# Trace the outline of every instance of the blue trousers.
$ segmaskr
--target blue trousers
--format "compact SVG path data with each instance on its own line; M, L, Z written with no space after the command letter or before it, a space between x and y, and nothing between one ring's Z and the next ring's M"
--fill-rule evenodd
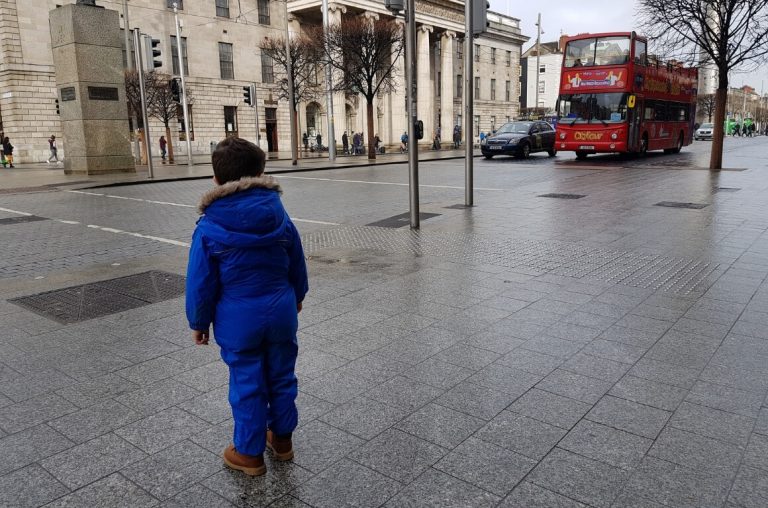
M267 323L255 329L243 330L220 337L217 332L216 339L221 348L221 357L228 366L230 374L229 395L234 421L234 444L237 451L249 455L261 455L265 448L267 427L279 436L295 431L298 421L298 414L295 402L297 394L297 379L295 373L295 366L298 350L295 313L294 306L294 319L283 321L284 324Z

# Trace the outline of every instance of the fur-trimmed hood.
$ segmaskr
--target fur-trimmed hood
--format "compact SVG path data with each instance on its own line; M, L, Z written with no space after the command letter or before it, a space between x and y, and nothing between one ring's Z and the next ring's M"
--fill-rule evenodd
M206 208L216 200L236 193L255 188L261 188L276 191L282 194L282 189L277 181L274 177L267 175L263 175L258 177L244 177L239 180L228 182L222 185L219 185L205 193L201 198L198 208L199 213L204 213Z
M262 247L276 244L284 238L290 221L280 199L280 187L275 179L270 176L244 178L218 186L208 192L202 197L199 208L203 215L198 222L198 227L204 236L224 246L243 248Z

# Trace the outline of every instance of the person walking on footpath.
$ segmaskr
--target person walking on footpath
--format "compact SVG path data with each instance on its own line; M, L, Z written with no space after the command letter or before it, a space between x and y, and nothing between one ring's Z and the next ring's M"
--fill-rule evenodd
M346 130L345 132L344 130L342 137L342 147L343 149L342 153L345 154L349 154L349 137Z
M164 136L160 136L159 143L161 158L164 163L166 159L167 142Z
M8 164L10 168L14 168L13 159L13 151L14 147L11 143L8 136L3 138L2 143L5 160Z
M46 162L49 163L54 162L58 163L59 161L57 154L57 148L56 139L55 135L51 135L48 141L49 145L50 155Z
M308 151L309 140L308 135L305 131L302 138L304 149L305 152Z
M230 367L229 398L234 420L233 443L223 451L223 461L226 466L252 476L263 475L266 471L263 455L265 447L270 449L276 461L285 461L293 459L292 434L298 422L296 374L298 313L308 289L308 277L300 236L280 201L281 188L273 177L264 175L265 155L255 144L240 138L228 137L219 144L212 156L215 187L202 196L199 209L202 215L193 234L187 270L186 289L186 314L195 344L209 344L211 323L223 361Z

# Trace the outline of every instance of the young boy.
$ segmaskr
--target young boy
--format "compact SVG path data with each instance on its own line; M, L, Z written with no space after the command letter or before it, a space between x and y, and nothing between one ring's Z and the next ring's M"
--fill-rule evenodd
M197 344L208 344L210 323L214 326L215 338L230 372L229 397L234 419L234 444L224 449L223 460L228 467L256 477L266 472L263 456L265 446L271 449L276 460L289 460L293 458L291 435L297 424L297 379L294 372L298 349L297 341L298 313L308 289L306 266L300 236L284 209L279 196L282 189L272 177L263 175L266 154L255 145L240 138L230 137L219 143L212 157L215 187L203 196L199 208L202 215L194 231L187 272L186 311L193 338Z

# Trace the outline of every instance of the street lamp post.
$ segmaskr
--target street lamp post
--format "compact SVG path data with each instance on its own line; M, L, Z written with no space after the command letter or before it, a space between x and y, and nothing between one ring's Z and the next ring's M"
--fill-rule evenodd
M181 83L181 94L185 131L185 136L187 148L188 166L192 167L193 164L191 142L191 137L187 98L187 89L186 85L184 63L182 47L181 28L178 16L178 4L174 1L173 6L175 21L177 48L177 52L179 64L179 72Z
M407 0L405 12L406 20L406 64L408 107L408 151L410 214L410 227L417 230L420 226L418 155L418 141L416 135L417 112L416 47L416 15L415 0Z
M473 186L473 162L474 150L473 135L474 129L473 125L474 121L474 96L473 79L474 67L473 63L474 57L473 26L474 28L472 2L468 0L465 3L465 41L466 47L464 52L465 76L464 96L465 126L465 206L469 207L473 206L474 197Z
M285 0L285 19L286 27L285 31L286 61L286 65L288 85L288 101L290 105L290 129L291 143L292 165L297 165L298 154L297 139L296 112L293 66L290 44L289 19L288 16L288 0Z
M327 105L328 145L329 161L334 161L336 157L335 136L332 85L332 73L330 64L326 63L326 97ZM329 31L329 23L328 0L322 0L322 7L323 25L325 54L328 55L328 43L327 38Z
M535 94L535 115L539 114L538 113L539 105L539 85L540 75L539 77L540 69L540 46L541 24L541 15L539 12L536 25L537 27L536 52L536 67L535 72L536 80L535 87L536 85Z

